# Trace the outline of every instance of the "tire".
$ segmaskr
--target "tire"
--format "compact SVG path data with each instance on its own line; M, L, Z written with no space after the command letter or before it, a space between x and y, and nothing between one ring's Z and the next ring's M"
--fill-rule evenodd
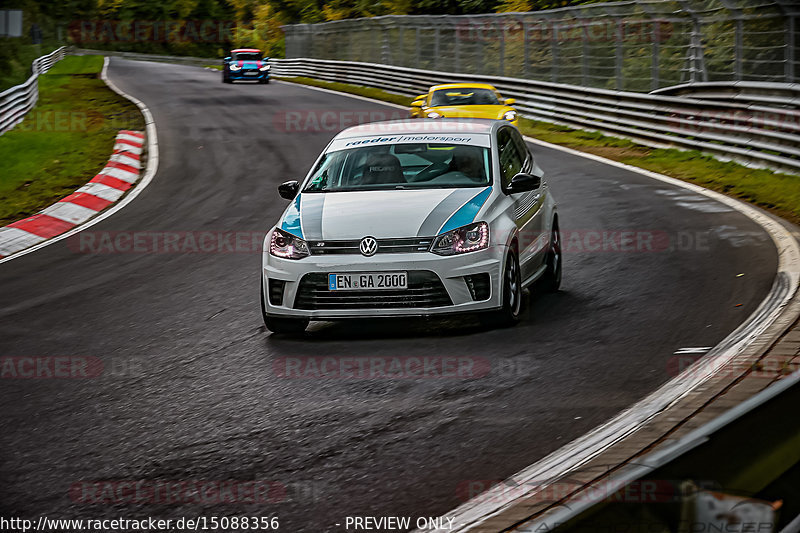
M270 82L271 81L267 78L268 79L264 79L260 80L260 83L265 84L269 84Z
M483 316L482 320L484 324L496 327L511 327L519 322L522 308L523 294L518 258L514 251L510 251L507 257L503 275L503 281L502 306L500 310L488 315Z
M262 316L267 329L274 333L292 335L299 335L304 332L309 323L309 319L305 318L288 318L269 316L266 312L264 287L262 278L260 296Z
M546 270L540 281L540 286L543 291L550 292L557 292L560 286L562 277L562 264L563 260L561 239L557 219L553 224L550 241L546 258Z

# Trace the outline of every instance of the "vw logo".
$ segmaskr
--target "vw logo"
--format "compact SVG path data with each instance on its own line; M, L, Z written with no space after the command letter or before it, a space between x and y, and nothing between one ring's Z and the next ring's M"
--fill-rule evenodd
M363 238L360 242L359 247L361 254L368 257L373 255L377 252L378 246L377 240L373 237L367 237Z

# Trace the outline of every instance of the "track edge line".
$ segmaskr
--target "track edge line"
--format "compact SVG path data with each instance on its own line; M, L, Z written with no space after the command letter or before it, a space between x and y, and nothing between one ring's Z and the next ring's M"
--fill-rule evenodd
M149 184L154 177L158 167L159 159L157 136L155 122L149 109L143 102L119 89L107 76L107 68L110 62L110 57L105 55L103 68L101 72L101 78L110 89L119 95L135 104L139 109L144 117L147 145L147 155L146 168L141 178L136 184L121 200L87 221L61 234L1 259L0 264L21 257L76 234L113 215L135 199Z

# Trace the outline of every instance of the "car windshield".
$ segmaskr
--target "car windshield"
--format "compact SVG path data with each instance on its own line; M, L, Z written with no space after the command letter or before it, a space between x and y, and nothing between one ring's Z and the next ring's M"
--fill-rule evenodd
M442 89L434 91L431 101L431 106L472 105L499 105L496 93L490 89L480 88L452 88L450 89Z
M250 52L239 52L233 54L231 58L234 60L253 61L257 61L262 59L262 54L258 53Z
M304 192L328 192L397 189L454 188L484 186L491 183L490 160L489 148L456 144L411 143L390 145L360 147L326 153L316 166Z

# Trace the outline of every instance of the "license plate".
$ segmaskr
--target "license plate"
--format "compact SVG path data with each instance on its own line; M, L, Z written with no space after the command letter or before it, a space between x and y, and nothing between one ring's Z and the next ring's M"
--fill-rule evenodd
M256 76L260 73L256 72L244 72L245 76Z
M332 273L328 274L328 281L329 290L333 291L352 290L386 290L407 289L408 285L407 272L381 272L379 273L355 273L349 274Z

